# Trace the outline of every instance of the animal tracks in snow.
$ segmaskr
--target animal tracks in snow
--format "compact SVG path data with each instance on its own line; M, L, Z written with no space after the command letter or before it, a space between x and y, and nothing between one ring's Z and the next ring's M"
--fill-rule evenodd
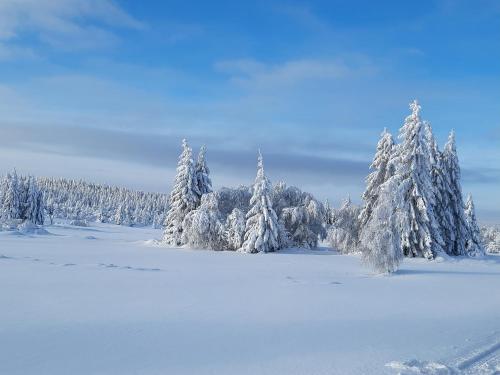
M285 279L289 282L294 283L292 284L312 285L340 285L343 283L336 281L328 281L326 280L322 281L308 280L304 280L294 277L290 276L286 276Z
M42 259L31 257L27 257L19 258L11 257L0 254L0 260L13 260L18 261L33 262L50 265L50 266L71 267L79 266L90 267L96 267L108 269L114 269L125 270L153 272L158 272L163 270L159 268L140 267L127 265L124 266L111 263L85 264L80 265L75 263L70 262L64 263L58 263L51 261L46 261Z
M111 263L108 264L104 263L100 263L99 266L107 268L112 268L128 270L143 271L155 271L153 272L161 271L161 269L159 268L151 268L139 267L125 266L121 266Z

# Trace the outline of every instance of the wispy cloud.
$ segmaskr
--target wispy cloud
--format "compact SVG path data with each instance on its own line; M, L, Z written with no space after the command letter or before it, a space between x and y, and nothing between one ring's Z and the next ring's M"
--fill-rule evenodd
M61 49L72 50L108 47L117 42L118 37L109 27L137 29L143 29L145 25L127 13L111 0L1 0L0 5L0 45L3 50L3 56L14 54L20 47L15 45L23 35L33 35L42 43Z
M370 75L376 72L375 66L366 60L348 61L340 59L302 59L286 61L281 64L267 64L251 59L241 59L220 61L215 63L215 69L220 72L229 75L231 81L240 84L247 86L260 87L277 87L290 86L315 81L328 81L355 76Z

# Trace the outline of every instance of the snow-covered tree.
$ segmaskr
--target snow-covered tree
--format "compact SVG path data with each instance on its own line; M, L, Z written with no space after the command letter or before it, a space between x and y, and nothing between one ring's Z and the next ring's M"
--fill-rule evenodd
M431 248L433 254L437 254L446 251L448 233L448 229L450 225L450 213L448 208L446 191L447 187L442 164L442 155L440 151L429 122L424 121L424 136L426 151L424 152L428 155L429 168L431 175L431 180L433 188L431 196L432 200L430 201L432 212L435 218L434 223L430 228L432 241Z
M227 218L225 228L225 238L226 246L228 250L237 250L241 248L243 244L244 240L245 230L245 215L239 208L234 208L230 215Z
M344 254L358 252L359 250L360 223L359 219L360 213L360 208L352 203L352 202L349 196L343 203L341 207L333 212L333 223L328 231L327 239L331 247Z
M129 207L126 203L123 203L119 205L114 217L114 220L115 224L120 225L124 225L126 226L131 225L131 221Z
M44 211L43 193L39 189L36 181L34 177L29 176L25 183L25 188L26 192L25 197L24 210L23 219L27 220L33 224L43 225L44 218L43 209Z
M474 203L471 194L468 194L465 210L465 216L469 233L467 237L466 246L466 251L469 256L480 256L485 254L484 246L483 246L481 238L481 233L477 222Z
M454 130L449 135L448 141L445 146L443 153L443 168L447 186L447 201L449 205L450 213L452 222L448 230L451 238L447 238L451 245L449 252L450 255L466 255L466 245L469 233L465 216L463 199L460 180L461 176L460 167L456 150L455 137Z
M169 245L178 246L182 245L181 237L183 229L182 224L186 215L197 207L199 203L199 199L195 189L194 170L194 165L192 157L192 151L185 139L182 142L182 152L179 157L175 180L173 188L170 194L169 203L169 210L165 222L165 227L163 241Z
M16 170L12 174L8 173L5 179L5 192L3 193L2 212L2 216L4 220L21 219L23 210L21 199L21 188L19 179Z
M185 217L183 223L183 229L181 242L192 248L200 248L216 250L224 250L224 224L222 216L218 210L218 204L216 195L212 193L202 195L201 205L195 210L189 212Z
M378 199L380 186L390 178L394 173L394 168L390 163L394 149L394 141L392 136L385 128L378 143L375 156L370 167L373 171L366 179L367 186L365 191L362 196L364 203L364 205L359 218L361 226L364 226L370 218L373 209Z
M200 149L195 167L195 190L198 195L200 200L203 194L207 194L212 192L212 184L211 180L209 176L210 171L207 165L205 156L206 152L206 147L203 145Z
M406 256L417 257L424 257L431 259L436 255L433 253L432 234L438 226L432 209L434 196L431 173L424 134L424 127L420 115L420 106L416 100L410 104L411 114L406 118L399 135L402 142L396 149L394 159L396 168L394 177L399 183L399 191L398 196L402 198L397 203L403 219L400 224L402 249Z
M279 221L287 232L289 239L289 245L296 247L311 248L317 248L319 237L324 238L326 234L323 227L324 209L320 202L308 195L306 199L300 205L289 207L285 207L280 214Z
M488 253L500 253L500 227L490 226L482 226L481 229L481 241L484 245L485 248Z
M333 223L332 218L332 209L330 203L328 199L326 199L325 202L324 206L325 208L325 214L324 221L327 226L331 225Z
M243 251L251 253L260 252L270 252L279 250L280 246L279 240L280 234L280 228L277 217L272 205L271 194L272 194L270 182L264 172L263 158L259 150L257 174L253 188L253 194L250 203L251 207L246 216L247 220L246 225L244 241L242 248Z
M283 247L289 246L311 248L316 247L319 239L323 239L326 237L325 222L325 208L322 203L315 199L311 194L302 191L298 188L293 186L288 187L284 182L278 182L273 189L273 207L278 217L278 222L282 226L280 242Z
M377 203L361 235L362 251L362 260L376 271L382 273L390 273L396 271L404 257L401 246L400 239L399 225L400 221L398 207L398 191L396 179L391 179L383 184L379 187Z

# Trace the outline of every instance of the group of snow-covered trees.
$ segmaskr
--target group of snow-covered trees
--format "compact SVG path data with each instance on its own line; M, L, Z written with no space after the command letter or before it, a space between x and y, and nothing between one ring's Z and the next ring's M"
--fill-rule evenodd
M166 194L137 191L106 185L90 183L81 180L45 178L38 178L38 184L44 193L46 213L50 220L55 217L66 219L99 222L130 226L147 226L162 227L167 209L167 198Z
M325 214L323 205L311 195L293 187L288 187L282 182L273 186L264 171L263 158L259 151L255 182L252 187L224 188L213 192L205 157L205 148L202 148L195 164L190 146L184 140L182 144L182 152L179 158L174 185L169 198L170 209L166 217L163 242L172 246L186 245L192 247L219 250L237 250L251 253L260 252L272 252L288 246L315 247L319 239L325 237L324 219Z
M362 251L366 261L382 271L393 271L403 256L433 258L439 254L476 256L484 253L471 195L464 204L460 179L460 168L455 145L455 135L452 130L443 151L439 150L430 124L422 120L420 114L421 106L415 101L410 104L411 113L406 119L399 133L400 144L396 144L391 136L386 130L382 133L371 168L372 172L367 178L367 186L363 196L364 204L356 221L356 210L348 201L339 211L333 221L329 236L332 245L339 247L341 251Z
M42 225L44 221L44 199L43 194L39 187L35 178L31 176L18 176L17 171L10 172L0 180L0 223L11 224L22 222L26 222L37 225Z
M492 253L500 253L500 227L496 226L483 226L480 230L482 240L485 245L487 252Z

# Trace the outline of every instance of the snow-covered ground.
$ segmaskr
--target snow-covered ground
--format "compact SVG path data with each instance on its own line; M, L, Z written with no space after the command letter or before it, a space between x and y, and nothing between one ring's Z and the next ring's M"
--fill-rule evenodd
M161 248L147 240L160 237L160 231L96 224L86 228L60 224L48 227L49 235L26 236L0 231L0 374L142 374L315 374L478 373L493 374L500 371L500 257L490 256L482 260L464 259L428 262L420 259L405 260L399 272L391 277L374 276L353 256L342 256L326 249L315 251L292 250L262 255Z

